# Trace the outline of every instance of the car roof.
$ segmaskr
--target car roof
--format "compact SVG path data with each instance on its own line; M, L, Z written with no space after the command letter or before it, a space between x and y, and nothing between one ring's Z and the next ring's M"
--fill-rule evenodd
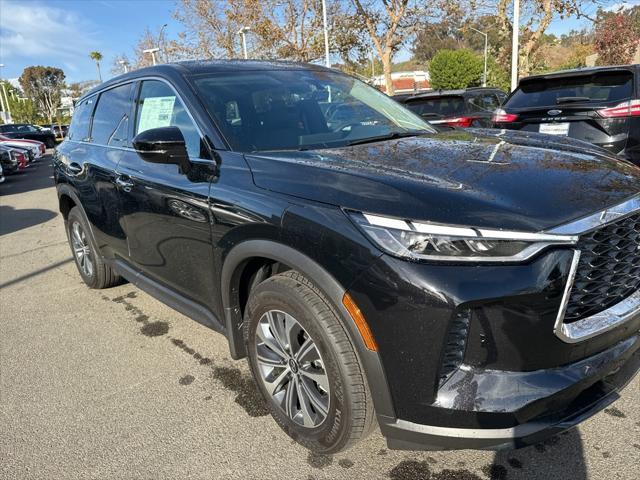
M599 67L585 67L581 68L564 70L543 74L533 75L520 79L520 81L524 80L549 78L568 77L576 75L585 75L604 71L627 70L636 70L640 69L640 64L630 64L626 65L603 66Z
M215 60L193 60L168 63L139 69L118 76L96 86L81 97L82 99L101 91L110 86L141 77L153 75L165 76L169 74L196 75L211 73L247 71L292 70L318 70L335 72L339 71L324 66L301 62L285 61L230 59L217 59Z
M403 98L399 98L399 100L409 100L427 98L435 98L445 96L462 96L467 93L496 92L506 93L496 87L471 87L465 89L435 90L413 94Z

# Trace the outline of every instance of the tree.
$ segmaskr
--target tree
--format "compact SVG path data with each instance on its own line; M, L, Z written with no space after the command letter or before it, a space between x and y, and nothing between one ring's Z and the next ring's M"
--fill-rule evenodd
M483 72L483 59L471 51L467 50L440 50L433 58L429 67L431 87L435 89L451 89L464 88L480 85Z
M33 101L23 96L22 92L16 88L8 81L0 81L0 92L4 91L8 100L12 121L15 123L35 123L38 118L38 113Z
M26 96L32 99L40 112L52 123L60 103L61 91L65 84L65 73L60 69L55 67L35 66L26 67L18 80Z
M98 73L98 77L101 83L102 81L100 66L100 61L102 60L103 56L99 51L93 51L89 54L90 58L96 62L97 69Z
M375 0L351 0L358 16L362 18L371 41L382 63L387 95L394 95L394 89L391 77L393 56L415 31L421 17L419 13L422 9L418 8L418 2L413 0L382 0L382 2Z
M595 48L598 55L598 65L608 65L627 64L631 62L636 51L640 46L640 32L631 15L621 12L615 15L606 17L597 23L595 34Z
M177 41L172 42L177 52L184 57L193 57L210 59L218 57L237 58L241 56L239 30L245 27L250 27L247 37L252 58L285 59L308 62L320 59L324 54L324 44L321 0L179 0L174 16L184 27ZM343 2L327 2L329 27L332 31L330 49L339 53L342 58L347 58L352 50L361 43L363 25L354 14L350 15L343 7Z

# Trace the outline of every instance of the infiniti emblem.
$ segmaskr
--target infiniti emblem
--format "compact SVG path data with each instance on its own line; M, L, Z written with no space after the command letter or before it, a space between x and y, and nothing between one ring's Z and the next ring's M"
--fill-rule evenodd
M547 111L548 115L555 116L556 116L562 113L562 110L554 109Z

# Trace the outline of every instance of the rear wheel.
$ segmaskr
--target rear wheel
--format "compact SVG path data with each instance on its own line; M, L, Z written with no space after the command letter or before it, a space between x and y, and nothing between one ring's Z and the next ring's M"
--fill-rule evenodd
M347 448L370 432L374 417L373 406L362 368L354 349L334 309L319 289L299 272L290 271L269 278L252 290L245 313L245 337L251 370L272 415L281 428L297 442L317 453L334 453Z
M109 267L97 253L97 250L91 237L89 228L81 212L78 207L74 207L70 210L66 223L67 235L74 259L79 272L83 280L89 288L99 289L108 288L116 285L122 282L122 278Z
M45 146L48 148L54 148L55 146L55 142L53 139L49 138L45 140Z

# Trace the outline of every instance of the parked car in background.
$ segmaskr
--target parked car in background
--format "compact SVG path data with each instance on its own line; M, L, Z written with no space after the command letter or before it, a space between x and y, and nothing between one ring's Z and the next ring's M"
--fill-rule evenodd
M68 138L57 147L53 162L60 209L79 275L90 289L107 288L125 279L190 317L227 336L232 359L247 358L256 387L279 426L300 444L323 454L341 451L367 435L376 419L390 447L402 449L511 448L534 443L573 427L611 404L640 367L640 169L606 152L583 150L570 142L541 142L521 132L486 129L456 129L437 133L429 123L382 93L356 79L322 66L270 61L192 61L135 70L101 84L78 100Z
M628 65L579 69L528 77L521 80L518 87L509 97L493 118L495 127L569 137L589 142L640 165L640 65Z
M0 160L0 183L3 183L5 181L4 172L2 165L2 163Z
M0 136L0 144L22 148L28 149L32 152L34 159L36 159L43 155L46 151L46 147L44 143L36 140L14 139L1 135Z
M21 152L14 148L0 145L0 161L3 166L4 174L12 174L24 169L28 165L28 161L25 155Z
M495 111L507 97L507 93L495 88L478 87L458 90L440 90L410 95L400 95L392 97L397 101L403 104L433 125L452 127L471 127L488 128L492 126L492 117Z
M20 139L36 140L44 143L48 149L55 147L56 143L55 135L50 131L44 130L30 124L6 124L4 125L0 125L0 135L11 138Z
M2 147L11 149L11 150L24 156L26 161L26 165L35 161L35 157L33 151L29 148L21 146L12 146L4 145L0 144Z
M65 137L68 131L68 125L62 124L48 124L46 125L42 125L42 128L44 128L52 132L57 138L61 138Z

